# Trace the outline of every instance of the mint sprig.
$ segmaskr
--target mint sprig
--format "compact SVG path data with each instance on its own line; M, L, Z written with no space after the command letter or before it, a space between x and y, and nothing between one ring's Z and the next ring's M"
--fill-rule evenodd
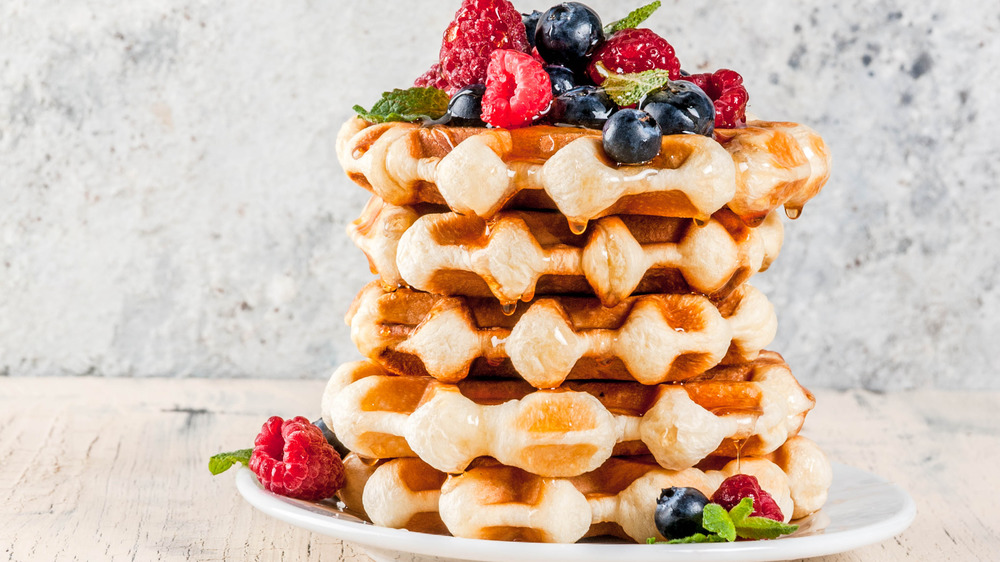
M722 506L714 503L707 504L703 510L703 519L702 526L707 533L696 533L687 537L665 541L657 541L653 538L647 539L647 544L680 544L726 542L733 542L737 537L756 540L777 538L782 535L793 533L798 529L798 525L792 525L766 518L749 516L753 511L753 498L747 497L727 512Z
M619 20L607 24L603 29L606 36L610 35L621 30L635 28L648 18L654 12L661 6L661 2L657 0L634 10L625 17Z
M636 103L649 93L658 90L669 83L669 71L661 69L652 69L638 73L618 74L609 71L601 62L597 62L596 67L599 74L606 78L601 85L605 91L615 102L620 107L628 106Z
M235 451L223 453L215 455L210 458L208 467L211 473L215 475L221 474L237 463L241 463L245 466L248 466L253 449L242 449Z
M381 123L397 121L409 122L438 119L446 113L450 98L446 92L432 87L414 87L407 89L396 89L383 93L381 98L368 111L359 105L355 105L352 109L365 120L374 123Z

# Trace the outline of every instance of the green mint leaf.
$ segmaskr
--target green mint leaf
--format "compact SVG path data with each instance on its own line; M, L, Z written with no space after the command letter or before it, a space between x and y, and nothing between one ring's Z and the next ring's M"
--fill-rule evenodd
M737 525L749 516L753 511L753 498L748 496L743 498L738 505L735 506L728 512L733 522Z
M236 451L218 454L211 457L209 461L209 470L213 475L217 475L227 470L236 463L241 463L245 466L248 466L253 449L243 449Z
M605 35L609 36L614 33L626 29L635 28L648 18L654 12L660 7L661 2L657 0L655 1L636 9L629 13L626 17L608 24L604 28Z
M793 533L798 529L798 525L791 525L763 517L747 517L736 524L736 531L738 536L742 538L753 539L757 540L762 539L775 539L782 535Z
M372 123L381 123L397 121L411 122L423 120L433 120L442 117L446 112L450 98L446 92L432 87L413 87L405 90L397 89L383 93L381 99L376 102L371 110L366 110L358 104L352 108L364 119Z
M683 538L667 541L667 544L679 544L702 543L728 542L725 538L715 534L708 535L700 533L696 533L696 534Z
M657 541L655 537L650 537L646 539L646 544L653 544L657 543Z
M735 540L736 536L736 529L734 523L729 514L720 504L710 503L703 508L703 518L702 525L704 529L721 537L727 541L731 542Z
M597 62L598 72L606 78L601 85L620 108L637 103L645 95L661 88L669 82L669 71L661 69L653 69L638 73L624 74L617 74L608 71L601 62Z

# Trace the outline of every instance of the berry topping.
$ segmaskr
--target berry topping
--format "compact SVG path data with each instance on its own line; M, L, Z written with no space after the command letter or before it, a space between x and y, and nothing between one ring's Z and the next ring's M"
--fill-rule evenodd
M552 92L553 96L559 96L568 91L576 87L574 75L572 71L564 66L556 65L547 65L543 67L550 78Z
M595 86L580 86L562 94L554 99L547 117L548 122L559 125L566 125L583 127L595 129L602 129L608 119L615 111L617 107L603 89Z
M743 80L740 74L732 70L722 69L712 74L704 73L681 77L682 80L689 81L697 85L713 100L716 114L715 128L733 128L738 127L745 123L745 112L749 94L743 84Z
M777 521L783 521L784 517L779 507L770 494L761 488L755 476L743 474L736 474L726 479L715 492L712 497L712 502L717 503L727 510L733 509L743 498L752 497L754 510L749 516L756 517L763 517Z
M535 45L535 30L538 22L542 15L542 13L536 10L535 10L530 13L522 13L522 21L525 27L527 39L530 49L534 49Z
M487 87L481 84L476 84L461 89L452 97L448 105L449 124L459 126L481 127L486 125L482 119L482 99Z
M704 532L703 525L703 511L709 500L704 494L695 488L685 487L672 487L667 489L663 489L657 501L654 518L654 522L658 532L668 540L684 538L694 534Z
M680 64L671 45L664 39L649 29L625 29L614 34L594 53L587 71L594 84L600 84L605 80L597 68L598 61L610 72L620 74L631 74L653 69L668 70L670 79L677 79L680 75Z
M646 112L634 109L622 109L610 116L603 128L603 144L604 150L608 157L621 164L637 164L651 161L659 152L662 138L662 134L654 119Z
M429 70L415 80L413 85L416 87L432 87L446 91L450 88L449 84L441 75L441 67L440 63L435 63Z
M320 500L331 496L344 484L344 469L339 455L327 441L321 430L303 417L296 417L286 421L274 415L266 421L255 440L255 446L248 466L258 477L262 485L272 492L289 497L307 500Z
M600 42L604 41L604 33L600 17L594 10L578 2L564 2L549 9L540 17L535 32L535 45L542 57L549 63L564 65L576 71L585 68L589 57Z
M552 97L550 80L542 65L528 54L510 50L497 50L491 55L486 80L486 90L482 100L482 119L494 127L517 128L531 124L548 107Z
M713 102L704 91L692 82L678 80L671 81L662 89L646 95L639 103L638 107L652 115L664 135L689 133L712 136L714 131L715 113Z
M522 16L507 0L464 0L453 21L445 31L440 52L441 75L449 85L448 92L453 93L464 87L485 82L491 54L499 48L527 53L529 48Z

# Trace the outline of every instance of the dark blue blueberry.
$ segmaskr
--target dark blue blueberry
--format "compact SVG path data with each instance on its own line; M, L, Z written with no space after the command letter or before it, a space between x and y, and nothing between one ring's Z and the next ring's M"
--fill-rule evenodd
M589 63L588 58L594 50L604 39L603 26L599 16L594 10L578 2L564 2L549 9L542 15L537 24L535 34L535 46L543 59L548 63L564 65L579 72Z
M350 452L339 440L331 429L326 424L324 420L321 417L312 423L321 430L325 438L330 445L334 447L334 448L342 458L347 456Z
M655 120L646 112L634 109L621 109L608 119L603 128L603 145L606 155L616 162L623 164L636 164L651 161L659 152L662 138L662 134Z
M667 86L662 89L647 95L640 101L638 107L653 116L664 135L689 133L710 136L714 134L715 110L712 99L699 87L690 81L670 81Z
M476 84L461 89L454 94L449 102L447 112L449 119L448 124L456 126L482 127L486 125L481 119L482 109L482 99L486 89L484 85Z
M525 26L529 46L529 50L535 46L535 30L538 22L542 15L542 13L534 9L531 13L522 13L522 20Z
M704 506L709 503L709 499L696 488L684 487L672 487L662 490L655 509L654 522L657 529L663 537L669 540L687 537L700 532L706 532L702 526Z
M557 97L576 87L576 85L573 71L563 66L555 65L547 65L543 67L550 77L552 93L553 97Z
M617 107L603 89L595 86L579 86L553 99L546 120L552 124L576 126L597 129L603 128L607 120L615 111Z

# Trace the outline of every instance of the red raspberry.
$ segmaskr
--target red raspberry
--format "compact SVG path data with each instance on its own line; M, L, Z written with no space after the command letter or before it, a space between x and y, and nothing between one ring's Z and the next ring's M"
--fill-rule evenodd
M306 500L318 500L330 497L344 485L344 469L339 455L325 439L321 430L302 416L283 421L278 415L267 420L255 440L255 446L248 466L258 477L265 488L280 495Z
M419 87L434 87L446 91L450 91L450 86L446 80L441 75L441 67L440 63L435 63L428 71L415 80L413 85Z
M720 505L728 511L737 505L745 497L753 498L754 511L750 515L768 518L778 521L783 521L784 517L779 507L770 494L761 488L756 477L744 474L736 474L726 479L711 497L711 501Z
M615 33L595 52L588 68L588 74L595 84L600 85L604 80L597 68L597 62L601 62L609 72L621 74L635 73L653 69L661 69L668 70L670 79L677 79L680 75L680 64L671 45L664 39L649 29L625 29Z
M742 76L733 70L721 69L712 74L705 73L679 77L680 79L692 82L702 88L714 102L716 114L715 128L735 128L745 123L745 112L749 94L743 84Z
M473 84L483 84L487 77L487 69L491 53L498 49L508 49L527 53L529 49L525 28L521 15L508 0L463 0L462 5L444 34L440 53L441 75L450 86L449 93Z
M515 128L530 125L549 105L552 99L550 78L541 64L530 55L510 50L496 50L491 56L486 81L486 89L482 102L483 120L494 127Z

